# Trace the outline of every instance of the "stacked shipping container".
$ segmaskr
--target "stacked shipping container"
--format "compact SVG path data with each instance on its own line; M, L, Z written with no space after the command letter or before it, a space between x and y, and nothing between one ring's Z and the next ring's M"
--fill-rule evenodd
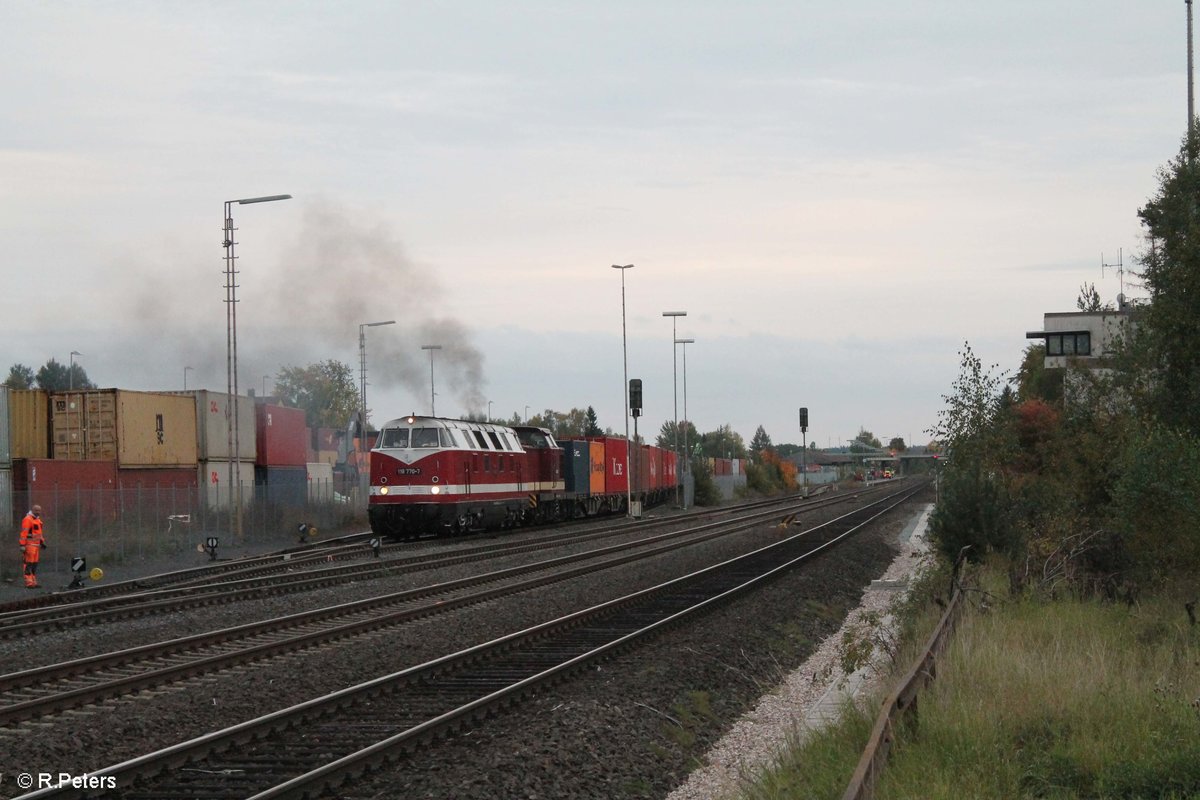
M204 390L187 393L194 397L197 424L196 431L198 463L195 470L202 505L212 508L229 508L233 494L229 488L240 482L243 503L254 498L254 477L257 442L255 403L249 398L238 397L236 438L232 435L230 423L233 405L229 394Z
M14 508L13 493L13 466L15 461L26 459L44 459L48 457L50 437L48 393L38 390L20 390L0 388L0 521L10 521L25 510Z
M257 439L257 455L255 463L255 483L267 502L293 506L304 506L308 496L308 443L311 438L306 425L306 416L304 410L259 403L255 407Z
M53 442L52 457L57 460L109 460L124 468L163 467L194 467L197 462L196 413L194 401L190 398L165 394L108 389L76 392L54 392L50 395Z

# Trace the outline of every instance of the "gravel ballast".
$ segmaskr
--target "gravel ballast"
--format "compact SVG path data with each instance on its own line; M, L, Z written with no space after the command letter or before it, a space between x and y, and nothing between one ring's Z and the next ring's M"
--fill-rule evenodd
M696 624L669 633L467 733L403 759L394 766L337 793L340 797L526 797L563 798L663 797L684 778L728 727L837 629L872 578L879 577L897 551L897 535L916 507L909 503L845 546L710 614ZM781 533L766 528L505 599L340 644L195 679L182 687L109 702L80 713L0 732L0 749L26 770L78 774L420 662L667 579L767 542ZM40 664L53 651L91 652L101 641L107 651L172 631L177 635L280 613L275 603L288 605L286 613L321 603L314 594L266 601L253 612L242 606L203 611L198 620L186 614L50 635L38 646ZM468 565L431 576L422 573L326 590L342 602L479 569ZM27 638L0 655L6 661L33 644ZM6 780L0 791L8 797L15 787Z

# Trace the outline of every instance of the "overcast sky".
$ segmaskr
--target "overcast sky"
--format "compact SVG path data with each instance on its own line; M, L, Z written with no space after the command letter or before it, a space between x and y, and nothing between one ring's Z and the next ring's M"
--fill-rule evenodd
M224 389L227 350L222 223L224 201L290 192L292 201L233 207L240 260L237 325L240 385L260 390L281 367L337 358L359 375L358 325L397 319L367 332L368 400L375 421L430 408L429 344L441 344L433 365L439 415L491 410L497 417L594 405L602 426L623 431L621 274L612 264L635 264L624 273L629 376L644 380L645 410L638 431L652 438L665 420L684 415L683 350L673 362L671 309L688 311L675 330L686 346L687 414L702 432L728 423L748 441L761 424L776 443L800 441L797 407L809 407L808 441L836 445L860 430L923 444L956 375L964 341L986 362L1013 372L1044 311L1071 311L1084 282L1114 301L1119 277L1100 265L1142 249L1137 210L1155 191L1157 170L1176 154L1186 125L1186 6L1177 0L953 2L655 2L31 2L0 0L0 221L8 300L0 325L0 365L78 361L97 384L132 389L181 389Z

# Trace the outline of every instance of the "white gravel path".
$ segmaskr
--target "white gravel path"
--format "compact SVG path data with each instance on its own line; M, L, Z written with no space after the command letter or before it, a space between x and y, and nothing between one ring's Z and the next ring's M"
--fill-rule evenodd
M706 757L704 766L692 772L687 781L668 796L668 800L723 800L737 796L738 788L745 780L776 762L779 754L790 742L801 741L806 731L816 729L833 716L846 694L869 695L881 687L878 671L867 667L847 676L840 668L839 647L845 632L859 624L866 615L874 613L884 615L912 575L921 567L928 550L925 534L932 506L927 506L906 529L907 544L882 576L864 592L861 605L849 615L839 631L825 640L808 660L769 695L764 696L756 708L737 722Z

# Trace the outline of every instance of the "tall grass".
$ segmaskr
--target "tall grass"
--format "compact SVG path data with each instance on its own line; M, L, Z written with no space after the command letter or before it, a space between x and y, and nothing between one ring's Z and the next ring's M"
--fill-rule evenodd
M899 736L877 790L877 798L1200 798L1200 630L1189 624L1180 597L1167 593L1133 608L1077 599L1052 602L1014 601L966 614L929 690L919 698L919 727ZM850 709L841 725L814 737L744 795L755 798L840 797L861 751L877 704L872 702L870 714Z

